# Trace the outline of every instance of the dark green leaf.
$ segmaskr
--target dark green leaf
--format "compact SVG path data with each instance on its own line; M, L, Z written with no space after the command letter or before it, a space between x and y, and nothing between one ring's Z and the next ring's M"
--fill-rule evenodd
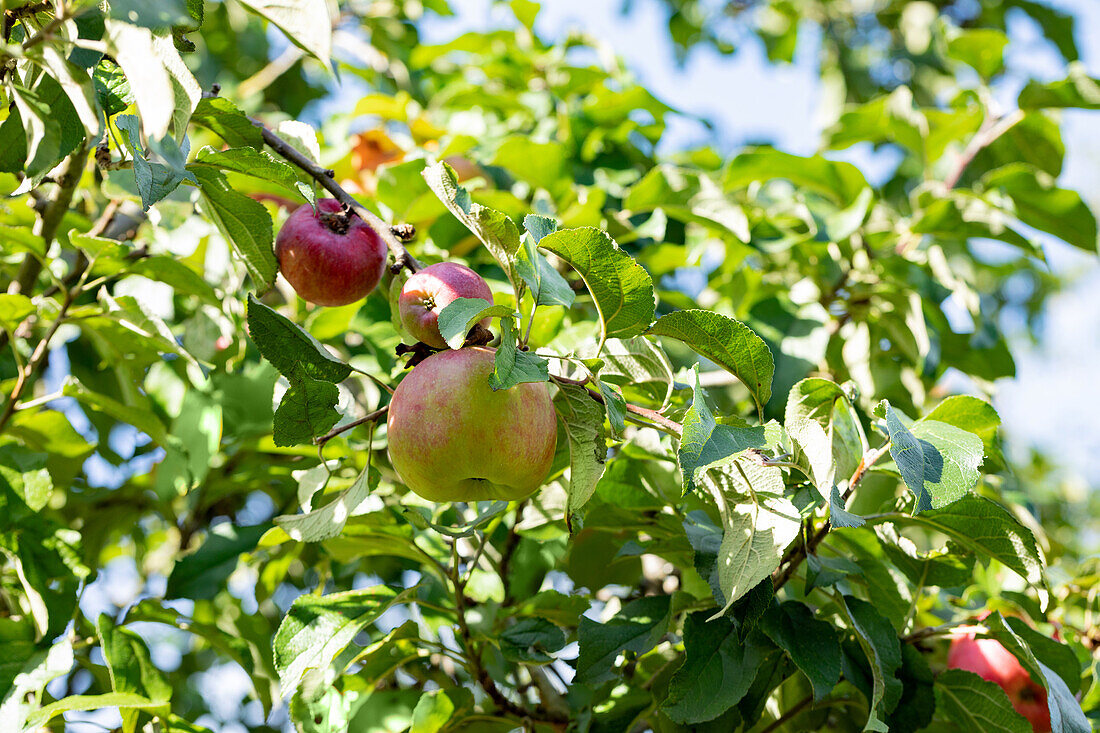
M603 624L586 617L581 617L578 629L579 655L576 664L576 680L589 685L597 685L616 677L614 666L618 655L626 651L640 657L655 646L668 630L670 603L670 596L661 595L644 597L626 604L616 615Z
M305 331L285 317L260 302L250 295L247 308L249 334L263 356L291 381L303 376L334 383L342 381L350 375L351 368L331 354L328 350Z
M511 318L501 318L502 327L501 340L494 357L494 370L489 378L489 387L494 390L508 389L520 383L537 382L546 382L549 378L549 366L546 360L528 351L518 351Z
M264 205L232 189L223 174L216 170L205 166L193 166L191 172L199 182L205 213L211 218L245 264L257 290L262 293L271 288L274 283L278 267L273 248L273 226L270 215Z
M223 97L204 97L198 104L191 118L192 122L206 128L220 136L226 143L235 148L246 147L262 150L264 144L261 132L233 102Z
M750 391L761 414L771 395L771 385L775 367L771 352L766 343L747 326L736 320L711 311L699 310L681 310L663 316L649 329L648 334L671 337L681 341L697 352L738 377Z
M268 523L246 527L238 527L228 522L214 527L198 550L177 562L168 578L165 594L165 598L211 599L221 590L225 581L236 568L239 555L254 549L260 538L272 525Z
M763 617L760 624L761 631L786 652L810 681L813 687L815 700L820 700L834 688L838 682L841 670L841 654L839 640L831 623L815 618L814 612L804 604L796 601L787 601L772 607Z
M954 723L963 729L993 733L1030 733L1032 728L1027 719L1015 711L1005 691L995 683L988 681L969 671L950 668L936 677L935 688L937 715L940 719Z
M276 446L284 447L313 442L313 438L323 435L337 423L341 416L336 408L339 398L339 389L332 383L314 379L301 373L293 379L274 415L273 430L273 439Z

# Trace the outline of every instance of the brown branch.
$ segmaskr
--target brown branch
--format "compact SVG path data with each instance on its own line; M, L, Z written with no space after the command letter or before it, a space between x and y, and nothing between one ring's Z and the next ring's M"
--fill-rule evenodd
M335 428L326 434L314 439L314 444L321 446L342 433L349 431L361 425L377 420L388 412L389 406L387 405L367 414L360 418L342 426Z
M375 230L386 244L395 259L390 271L397 273L404 267L414 273L423 267L406 249L388 225L358 202L334 180L333 170L323 168L281 138L260 122L253 119L252 123L259 128L266 144L282 157L302 170L315 180L337 200Z
M659 412L654 410L630 403L625 403L625 408L627 412L643 417L678 435L682 434L682 424L668 418ZM599 391L587 386L590 380L579 380L552 375L551 379L558 383L584 387L592 398L601 404L605 404L604 397Z
M780 563L781 567L773 576L773 587L776 592L791 579L794 573L808 555L813 553L816 548L824 540L831 528L831 521L827 521L805 542L788 549ZM852 475L848 485L841 496L842 502L846 502L856 486L864 477L866 473L889 449L889 441L876 449L864 454Z

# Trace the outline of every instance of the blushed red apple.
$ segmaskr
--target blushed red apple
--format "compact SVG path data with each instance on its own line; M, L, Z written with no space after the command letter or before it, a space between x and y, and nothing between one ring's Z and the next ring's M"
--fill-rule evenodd
M437 321L439 312L457 298L480 298L492 304L492 292L484 279L470 268L454 262L441 262L427 267L411 276L404 285L398 300L399 315L403 326L414 338L436 348L446 348L447 344L440 333ZM490 319L481 320L481 325L487 327Z
M556 415L546 383L522 383L506 390L492 391L487 380L494 367L494 350L480 346L434 353L415 367L396 388L388 410L388 452L393 467L410 490L426 499L438 502L525 498L540 487L550 469L556 446Z
M995 639L979 639L971 632L954 640L950 648L947 662L949 668L963 669L974 673L1004 689L1016 711L1028 720L1036 732L1044 732L1052 730L1046 690L1033 680L1014 655Z
M341 204L334 199L319 199L316 212L309 204L300 207L289 216L276 237L275 250L281 272L300 297L314 304L326 306L343 306L362 299L378 285L386 265L387 247L380 235L369 225L353 214L348 220L341 215Z

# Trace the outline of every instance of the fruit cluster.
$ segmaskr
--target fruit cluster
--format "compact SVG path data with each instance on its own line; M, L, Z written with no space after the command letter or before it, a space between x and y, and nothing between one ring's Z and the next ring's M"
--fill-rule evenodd
M509 389L493 391L487 381L494 368L494 349L474 346L449 350L436 321L441 310L458 298L477 298L493 304L492 292L483 277L459 263L441 262L414 273L405 283L398 299L399 318L407 334L436 352L419 363L397 387L390 402L387 421L388 451L392 466L410 490L429 500L440 502L523 498L538 489L549 471L555 452L557 436L556 416L546 383L522 383ZM364 298L381 282L388 250L380 234L333 199L318 200L316 209L305 204L288 216L275 241L280 271L301 298L321 306L342 306ZM488 328L488 317L480 325Z

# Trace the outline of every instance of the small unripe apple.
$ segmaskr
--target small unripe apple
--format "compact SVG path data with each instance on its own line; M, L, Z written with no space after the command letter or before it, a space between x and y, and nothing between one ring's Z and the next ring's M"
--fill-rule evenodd
M1033 680L1015 656L996 639L978 639L971 633L954 639L950 648L947 663L949 668L960 669L972 672L1004 689L1016 711L1028 720L1036 732L1046 732L1052 730L1046 690Z
M378 285L386 265L387 247L380 235L369 225L353 214L348 217L343 216L340 203L334 199L319 199L316 212L309 204L300 207L289 216L276 237L275 250L281 272L300 297L314 304L326 306L343 306L362 299Z
M461 264L450 262L441 262L427 267L411 276L404 285L398 300L399 315L404 328L417 340L437 348L446 348L447 344L440 333L437 321L439 312L457 298L479 298L487 301L487 305L493 305L492 292L483 278L471 269ZM490 319L481 320L481 325L487 327Z
M426 499L437 502L520 499L539 489L552 464L557 440L556 416L546 383L522 383L508 389L493 391L486 382L494 367L494 350L480 346L437 352L413 368L396 389L388 410L388 453L393 467L409 489Z

